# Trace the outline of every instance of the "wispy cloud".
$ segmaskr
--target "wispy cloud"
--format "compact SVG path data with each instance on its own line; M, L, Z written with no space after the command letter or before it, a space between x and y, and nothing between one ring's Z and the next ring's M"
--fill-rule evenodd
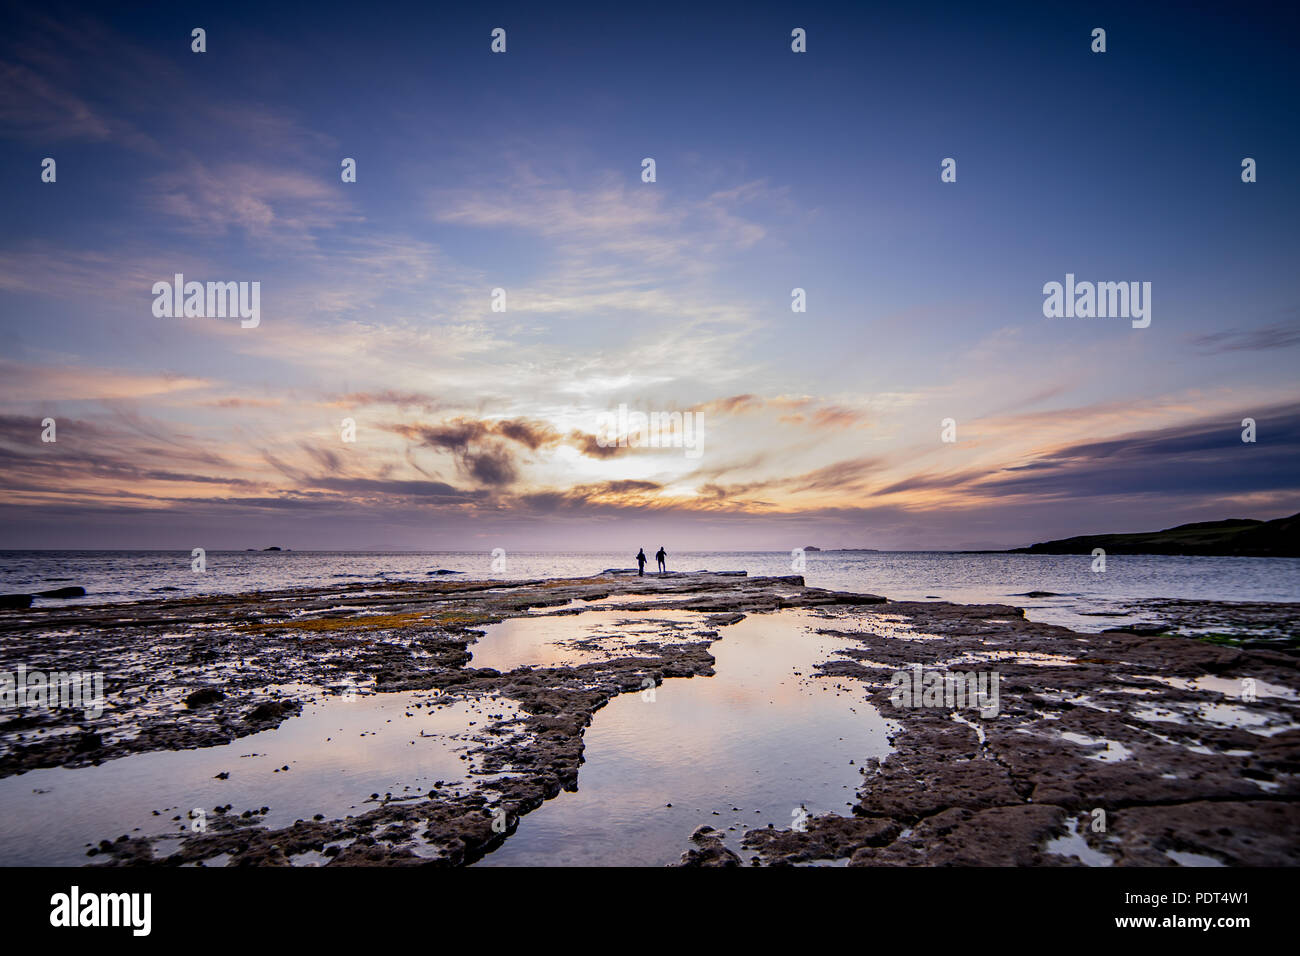
M1213 354L1238 351L1259 351L1290 348L1300 343L1300 320L1284 324L1276 324L1256 329L1235 329L1217 332L1205 333L1191 337L1189 341L1201 354Z

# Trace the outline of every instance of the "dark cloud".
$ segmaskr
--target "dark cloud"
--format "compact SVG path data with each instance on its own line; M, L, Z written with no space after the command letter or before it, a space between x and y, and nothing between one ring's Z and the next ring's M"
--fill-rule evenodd
M323 478L314 482L318 487L350 494L385 497L439 498L465 500L481 500L487 493L480 490L463 490L439 481L395 480L382 480L362 478Z
M56 416L56 442L42 442L40 419L8 415L0 418L0 486L7 490L66 495L83 494L94 497L107 495L147 498L133 487L145 482L166 482L220 484L235 487L256 487L258 482L224 476L230 467L224 459L188 441L169 442L164 448L142 441L134 430L71 418ZM96 479L118 486L113 492L87 487ZM184 466L215 467L217 474L183 470ZM154 462L179 466L175 468L149 466Z
M521 420L507 420L496 423L494 430L497 434L523 445L534 451L542 447L557 444L560 440L559 434L550 426L544 423Z
M629 450L624 448L600 446L596 437L575 429L564 437L547 423L528 419L485 420L457 418L438 424L395 424L383 426L388 430L401 435L421 446L450 453L456 460L458 468L463 475L485 485L500 487L511 485L519 479L519 460L510 445L517 445L531 452L565 443L591 457L604 459Z
M1168 497L1195 495L1229 495L1300 490L1300 404L1262 409L1225 420L1212 420L1062 448L1022 466L1004 469L982 481L973 473L957 476L949 484L966 484L969 490L984 494L1007 494L1078 498L1104 496L1158 495ZM1253 417L1257 424L1257 442L1245 444L1241 439L1243 418Z
M513 483L519 477L512 454L504 445L496 444L474 452L466 452L461 459L461 464L470 477L481 484L492 486L505 486Z
M571 446L577 448L584 456L604 460L635 451L631 446L620 446L616 444L601 445L599 438L595 435L577 430L572 430L569 435L567 441Z
M429 393L388 389L384 390L352 392L336 396L332 400L335 404L350 406L390 405L400 408L420 408L427 412L432 412L444 406L443 399Z
M338 473L342 467L342 461L334 450L313 445L306 442L299 442L300 447L320 466L330 473Z
M671 506L647 496L662 489L662 485L653 481L633 480L620 480L579 485L567 490L551 490L524 494L513 500L518 504L535 512L586 511L593 514L651 510L659 508L670 510Z
M462 475L483 485L503 487L514 483L518 477L518 467L513 453L505 441L521 445L531 450L559 440L556 434L546 426L519 420L494 422L460 418L440 424L392 425L385 427L423 446L452 454Z
M950 490L956 490L987 474L982 472L969 472L956 475L940 475L926 474L914 475L871 492L875 496L882 496L909 491L940 488Z

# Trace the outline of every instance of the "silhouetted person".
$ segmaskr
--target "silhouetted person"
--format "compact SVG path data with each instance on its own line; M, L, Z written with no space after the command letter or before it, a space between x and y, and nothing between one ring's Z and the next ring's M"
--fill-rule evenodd
M662 546L656 554L656 560L657 560L660 574L666 572L666 552Z
M640 576L644 576L644 567L647 561L647 558L644 552L644 549L640 549L636 557Z

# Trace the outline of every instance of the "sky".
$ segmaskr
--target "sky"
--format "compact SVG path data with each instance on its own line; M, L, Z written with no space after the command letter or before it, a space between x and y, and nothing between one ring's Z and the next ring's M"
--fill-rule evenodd
M1300 358L1297 25L1293 13L1189 6L927 4L922 11L866 5L317 4L5 5L0 48L0 548L588 549L785 549L807 545L911 550L1005 548L1076 534L1145 530L1230 517L1274 518L1300 511ZM1150 282L1150 321L1044 315L1045 283ZM155 282L259 282L259 319L155 315ZM694 420L693 447L654 447L608 426L621 410ZM806 53L791 50L793 29L805 30ZM1241 181L1245 157L1255 160L1256 182ZM505 29L505 52L492 52L493 29Z

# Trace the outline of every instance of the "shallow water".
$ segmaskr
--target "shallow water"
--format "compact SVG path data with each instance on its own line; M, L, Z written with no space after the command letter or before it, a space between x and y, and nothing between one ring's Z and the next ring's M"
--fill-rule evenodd
M958 603L1006 603L1026 608L1029 618L1092 632L1134 621L1133 615L1120 616L1122 603L1159 597L1230 601L1300 601L1300 559L1110 555L1105 573L1092 573L1090 555L965 554L942 552L807 552L803 569L796 569L789 551L772 552L684 552L670 556L671 569L745 570L751 575L803 574L809 586L876 593L897 600L924 600L935 596ZM494 570L491 552L382 553L378 552L208 552L205 573L192 572L190 551L0 551L0 593L30 592L74 584L84 586L90 594L73 600L37 599L37 606L122 601L206 593L226 593L363 582L440 581L586 576L631 564L630 555L619 552L508 552L505 571ZM1027 598L1029 591L1054 591L1053 597ZM459 571L460 575L438 576L438 569Z
M801 610L754 616L724 628L710 650L716 659L715 677L669 678L653 692L621 694L596 713L585 735L586 749L576 792L564 792L523 817L515 834L477 865L664 865L678 862L694 829L703 824L724 832L727 844L739 853L744 828L790 827L802 806L810 815L844 811L855 799L863 759L889 753L888 733L894 725L864 700L865 688L811 676L814 665L831 657L836 649L852 646L850 641L811 632L826 621Z
M42 769L0 779L0 807L4 808L0 837L0 865L78 865L94 861L86 856L86 845L127 835L188 834L191 810L202 807L210 821L215 807L232 804L231 814L270 807L261 822L276 829L320 813L333 820L372 808L371 793L400 797L425 792L440 780L446 792L463 788L475 764L460 757L475 746L469 738L495 715L516 716L516 704L498 698L481 698L438 704L436 692L421 691L346 698L331 697L303 705L303 713L274 728L217 747L129 755L94 767ZM227 780L214 779L222 771L230 774Z
M737 852L744 828L792 825L798 813L842 811L854 801L863 758L888 754L891 724L864 700L865 688L810 676L815 665L854 642L813 632L827 621L808 611L782 611L724 627L710 648L717 661L714 677L672 678L650 691L620 695L598 713L588 731L578 793L563 793L521 819L519 829L484 864L660 865L677 861L701 823L720 829ZM270 807L259 823L273 829L319 814L334 820L373 807L371 796L414 797L441 783L443 792L462 792L475 772L473 736L494 719L517 719L517 705L496 697L452 702L426 691L317 699L277 728L212 748L131 755L95 767L45 769L0 779L5 826L0 827L0 865L76 865L91 861L86 848L119 835L173 837L158 849L169 853L191 829L190 810L232 804L231 814ZM472 648L477 666L545 665L566 662L576 654L572 641L596 641L596 652L579 648L576 655L621 656L633 651L637 638L697 640L706 615L680 611L630 611L613 607L575 615L534 614L493 625ZM297 864L320 863L309 854Z
M1145 679L1184 689L1213 692L1230 697L1243 698L1247 688L1246 679L1251 681L1250 687L1257 697L1276 697L1291 701L1297 700L1300 696L1292 689L1261 680L1245 678L1230 679L1211 675L1206 675L1192 679L1175 677L1149 677Z
M512 618L484 627L484 634L470 645L471 659L467 667L492 668L505 673L520 667L565 667L638 655L634 646L641 641L659 643L698 642L701 638L691 634L704 626L703 618L695 612L663 610L641 611L594 609L581 614L537 614Z
M1110 856L1091 847L1079 830L1079 820L1071 816L1066 822L1066 833L1047 841L1043 849L1046 853L1075 858L1087 866L1099 866L1104 867L1113 865L1114 861Z

